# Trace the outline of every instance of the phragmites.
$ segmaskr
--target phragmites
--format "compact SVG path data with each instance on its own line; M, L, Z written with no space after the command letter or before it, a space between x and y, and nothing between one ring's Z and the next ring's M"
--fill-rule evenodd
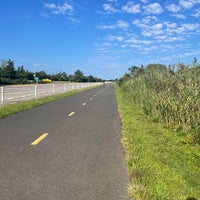
M157 64L151 64L144 68L138 69L137 67L129 68L130 74L125 76L125 80L121 79L120 81L120 85L129 99L136 102L141 104L143 108L145 113L151 116L158 119L158 121L164 121L169 126L173 126L182 130L185 131L195 132L195 136L194 140L199 143L200 139L200 71L200 66L197 62L197 60L194 61L191 66L187 66L181 63L176 66L168 66Z

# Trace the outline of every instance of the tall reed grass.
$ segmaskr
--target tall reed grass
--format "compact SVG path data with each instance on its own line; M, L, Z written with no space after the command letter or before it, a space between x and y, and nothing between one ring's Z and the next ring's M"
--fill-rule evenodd
M193 62L192 66L187 66L183 64L178 64L175 71L175 66L168 66L157 64L150 64L145 68L130 68L130 73L125 75L118 83L123 90L125 94L131 101L136 102L142 105L144 112L152 117L154 121L164 121L167 125L167 127L172 127L176 130L181 130L187 133L187 137L189 142L194 143L200 143L200 66L197 62Z

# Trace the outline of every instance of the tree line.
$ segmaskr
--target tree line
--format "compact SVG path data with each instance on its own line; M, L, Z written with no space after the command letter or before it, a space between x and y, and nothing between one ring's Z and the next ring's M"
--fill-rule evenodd
M44 71L39 71L35 74L32 72L25 69L23 65L16 68L15 69L15 64L13 60L10 59L6 60L2 59L0 65L0 83L1 85L12 84L25 84L34 83L34 76L38 76L40 80L45 79L49 79L53 81L61 81L80 82L99 82L104 81L100 78L98 78L91 75L87 76L85 76L83 72L79 69L75 71L73 75L68 75L64 72L59 72L55 74L48 74Z

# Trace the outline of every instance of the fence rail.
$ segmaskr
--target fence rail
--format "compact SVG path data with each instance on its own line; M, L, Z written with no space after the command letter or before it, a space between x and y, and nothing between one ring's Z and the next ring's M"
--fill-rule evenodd
M55 94L62 93L70 91L77 89L85 88L93 86L101 85L103 83L97 82L93 83L62 83L52 84L48 84L24 85L4 86L0 87L0 98L1 104L11 103L14 102L19 101L32 99L50 95Z

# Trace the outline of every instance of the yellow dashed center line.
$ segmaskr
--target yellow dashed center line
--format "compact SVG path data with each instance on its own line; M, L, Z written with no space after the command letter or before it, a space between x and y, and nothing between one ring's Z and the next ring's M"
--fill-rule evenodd
M84 106L87 104L85 103L81 104Z
M75 113L76 112L71 112L68 116L70 117L74 115Z
M36 145L40 142L46 137L48 136L48 133L43 133L42 135L30 144L31 145Z

